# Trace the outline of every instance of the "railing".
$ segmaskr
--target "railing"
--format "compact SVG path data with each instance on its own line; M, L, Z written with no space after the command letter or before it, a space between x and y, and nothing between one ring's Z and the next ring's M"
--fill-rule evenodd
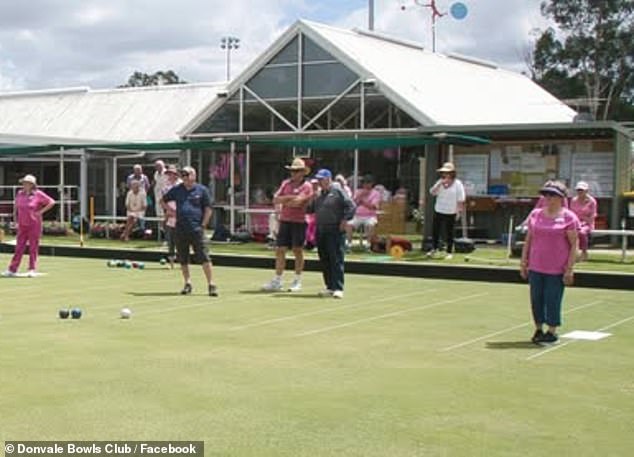
M63 199L55 199L57 214L56 219L63 223L72 219L73 209L80 203L79 198L79 186L71 185L60 186L56 185L43 185L37 187L50 195L52 190L59 195L61 187ZM0 212L5 215L13 213L13 207L15 200L15 196L22 186L18 185L13 185L9 186L5 185L0 187L0 195L2 196L0 200ZM60 206L62 202L64 206L63 210ZM10 195L10 199L6 198Z

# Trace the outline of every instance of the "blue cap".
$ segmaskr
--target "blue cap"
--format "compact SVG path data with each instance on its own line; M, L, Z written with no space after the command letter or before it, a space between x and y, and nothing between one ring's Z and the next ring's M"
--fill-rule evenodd
M319 170L318 171L315 175L315 178L318 179L323 179L327 178L332 179L332 174L330 170L324 168Z

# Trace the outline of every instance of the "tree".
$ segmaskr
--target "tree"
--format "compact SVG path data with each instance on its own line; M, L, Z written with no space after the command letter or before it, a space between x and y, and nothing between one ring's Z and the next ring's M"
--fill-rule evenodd
M556 23L558 29L550 28L542 33L535 44L532 72L536 81L561 99L584 98L588 100L591 113L595 119L634 119L634 2L630 0L548 0L541 4L542 14Z
M134 72L128 79L127 83L117 87L135 87L152 86L174 84L184 84L187 82L180 79L178 75L172 70L166 71L158 71L151 75L137 71Z

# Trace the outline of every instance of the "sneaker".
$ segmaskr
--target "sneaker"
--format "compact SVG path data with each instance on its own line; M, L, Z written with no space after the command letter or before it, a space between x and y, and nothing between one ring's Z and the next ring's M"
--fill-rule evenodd
M281 281L274 279L268 283L264 284L261 289L264 291L281 291L282 289L282 285Z
M559 339L557 335L548 331L548 332L544 333L542 337L539 341L542 344L555 344L557 343Z
M293 280L293 281L288 289L289 292L296 292L301 291L302 287L301 281L297 279Z
M16 273L9 270L5 270L7 271L2 272L2 276L5 277L16 277Z
M218 297L217 286L214 284L210 284L208 287L208 292L209 296L214 297Z
M180 295L187 295L192 293L192 286L190 283L186 283L180 293L182 294Z
M432 258L436 254L436 250L432 249L433 250L427 251L428 252L424 255L428 258Z
M343 291L339 290L332 292L332 297L336 299L342 299L344 295Z
M535 344L539 344L541 341L544 335L544 333L542 329L536 329L531 339L531 342Z
M453 259L453 255L451 254L447 254L444 258L445 260L449 260Z
M333 296L333 291L329 289L325 289L321 291L318 294L319 297L329 297Z
M32 269L33 270L29 270L26 274L27 277L34 277L38 276L38 274L36 270Z

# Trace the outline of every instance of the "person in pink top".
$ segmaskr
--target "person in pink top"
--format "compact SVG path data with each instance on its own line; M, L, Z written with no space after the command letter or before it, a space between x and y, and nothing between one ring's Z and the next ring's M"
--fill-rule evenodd
M306 208L313 195L313 186L304 179L309 170L301 158L295 158L290 166L284 166L290 172L291 177L283 181L274 196L273 203L281 206L278 233L276 239L276 251L275 276L270 282L262 286L263 291L282 291L282 277L286 261L286 249L292 249L295 259L295 277L288 290L292 292L301 291L301 276L304 266L303 248L306 234Z
M573 284L573 268L576 258L577 237L579 221L575 213L563 206L566 195L566 186L562 183L555 180L546 184L539 192L546 198L546 206L532 210L527 220L528 230L522 252L520 271L521 277L529 280L532 314L535 325L535 331L531 340L536 344L549 344L558 342L556 330L561 324L561 306L565 285ZM547 332L542 331L545 323L548 327Z
M15 198L14 209L14 218L17 222L17 235L15 252L10 263L8 270L3 273L4 276L12 277L16 275L20 265L22 257L28 243L29 249L29 269L27 275L32 277L37 275L37 263L39 244L42 232L42 218L43 214L52 208L55 203L53 199L45 193L37 188L37 181L34 175L28 174L20 180L23 187L18 192Z
M356 209L354 217L347 225L346 229L348 247L352 243L352 231L363 228L365 238L368 242L367 248L369 249L371 240L374 238L374 230L378 221L377 214L382 198L381 193L374 188L374 178L370 175L365 175L361 181L362 187L355 192L353 200L356 205Z
M580 260L585 261L588 256L587 252L589 244L589 240L590 234L595 227L595 221L597 214L597 202L589 193L589 186L587 182L583 181L579 181L575 186L576 196L572 198L570 205L570 209L577 215L580 221L579 238L579 247L581 251L581 256Z

